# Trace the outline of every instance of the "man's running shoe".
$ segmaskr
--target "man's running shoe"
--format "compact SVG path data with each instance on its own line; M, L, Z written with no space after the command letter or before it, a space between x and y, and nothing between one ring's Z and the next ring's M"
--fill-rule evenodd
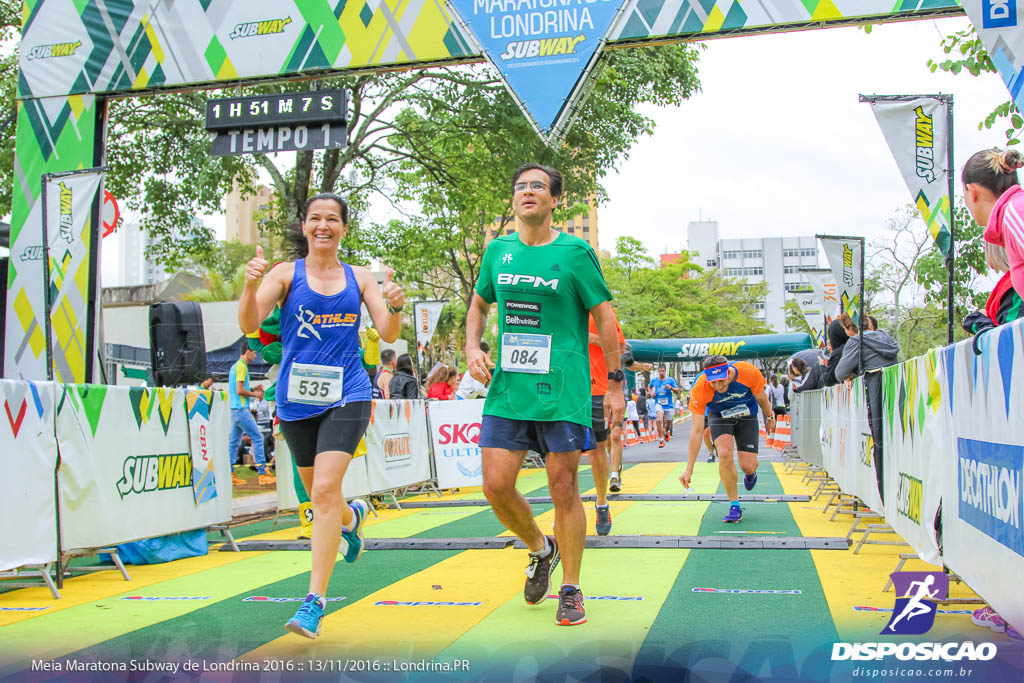
M367 503L361 499L355 499L349 505L354 515L352 530L342 530L342 537L346 540L348 547L345 553L344 558L346 562L353 563L359 558L363 551L364 547L364 541L362 533L362 526L369 511Z
M665 446L665 441L663 438L660 442L658 447L660 448L664 448Z
M723 519L724 522L731 523L737 523L741 521L742 517L742 508L738 505L730 505L729 512Z
M715 462L717 459L717 448L714 446L712 446L707 459L707 462Z
M584 596L580 590L571 586L562 586L558 594L559 604L556 614L556 624L564 626L578 625L586 622L584 603Z
M603 506L596 506L596 531L598 535L605 536L609 534L612 526L609 505Z
M524 597L527 603L532 605L541 603L546 599L550 586L551 574L560 561L560 556L558 546L554 537L548 536L547 538L550 545L550 551L548 555L542 558L530 553L530 563L526 570L527 579L524 589Z
M972 623L978 626L989 628L993 631L999 633L1005 632L1007 628L1006 623L989 605L973 612L971 619Z
M319 601L319 596L309 593L296 613L285 625L286 630L312 639L321 634L321 622L324 614L324 610Z
M609 491L615 493L621 492L621 477L620 473L616 472L611 474L609 482Z
M749 474L745 474L744 479L744 485L747 491L752 490L755 486L757 482L757 472Z

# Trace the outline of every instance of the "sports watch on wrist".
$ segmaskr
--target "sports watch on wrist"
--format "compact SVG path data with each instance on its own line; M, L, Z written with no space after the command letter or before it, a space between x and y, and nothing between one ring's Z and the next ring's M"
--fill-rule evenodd
M612 372L608 372L607 377L608 380L621 382L624 381L624 373L622 369L618 369Z

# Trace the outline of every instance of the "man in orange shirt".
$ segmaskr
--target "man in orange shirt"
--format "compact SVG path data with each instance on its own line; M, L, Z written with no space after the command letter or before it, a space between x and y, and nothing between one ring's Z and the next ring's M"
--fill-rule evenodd
M711 435L718 452L720 477L730 501L729 511L723 521L733 523L741 521L742 511L738 499L738 477L733 455L738 454L740 466L744 473L744 487L752 491L757 481L759 435L757 413L758 405L765 415L768 431L774 431L775 420L772 408L765 392L766 381L762 373L752 364L741 361L730 363L725 356L717 355L706 358L702 365L704 372L693 384L690 397L690 408L693 418L690 434L687 467L679 479L685 488L690 487L694 464L700 451L706 413Z
M586 452L590 460L596 495L596 531L598 535L608 535L611 529L610 510L607 499L607 493L609 486L609 457L608 453L609 437L621 439L621 430L622 414L611 416L611 431L604 412L604 399L608 389L609 375L594 317L590 314L589 323L589 353L591 377L592 417L592 427L596 444L594 449ZM621 355L625 350L625 339L613 310L616 333ZM613 491L618 491L618 472L612 474ZM624 374L621 369L616 371L618 381L623 382Z

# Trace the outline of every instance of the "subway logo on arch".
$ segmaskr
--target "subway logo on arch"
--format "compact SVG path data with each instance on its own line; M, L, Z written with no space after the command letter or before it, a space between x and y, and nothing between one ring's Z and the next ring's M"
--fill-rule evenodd
M286 26L293 22L289 16L284 18L256 21L237 24L229 35L229 38L233 40L239 38L277 34L283 33Z
M130 456L123 463L122 477L117 483L117 489L122 499L129 494L139 494L162 490L192 487L192 462L189 454Z
M1024 447L959 438L957 442L958 454L959 518L1019 555L1024 556L1024 537L1021 481L1024 462Z
M59 43L35 46L30 49L27 56L28 60L52 58L71 56L75 54L76 51L83 43L80 41Z

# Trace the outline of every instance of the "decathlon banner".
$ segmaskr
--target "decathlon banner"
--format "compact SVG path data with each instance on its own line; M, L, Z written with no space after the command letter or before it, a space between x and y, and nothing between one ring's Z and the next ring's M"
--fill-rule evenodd
M193 469L183 389L89 385L59 385L57 405L57 439L61 455L58 495L61 514L61 544L66 549L99 547L189 530L231 521L232 511L230 477L218 477L216 498L197 506L193 488ZM217 391L206 432L209 451L217 472L229 471L227 445L230 423L226 402Z
M218 444L211 440L212 433L210 427L214 403L219 408L218 422L231 419L227 407L227 398L225 393L198 389L185 389L184 403L188 418L187 423L192 471L191 480L196 504L211 500L217 496L216 479L214 468L214 452Z
M792 293L811 332L812 341L816 347L823 348L825 343L824 314L824 308L823 301L814 289L798 290Z
M822 407L821 438L823 466L837 483L843 492L857 496L874 511L881 512L883 508L879 492L873 453L874 441L869 429L863 377L856 377L849 388L842 384L824 389L822 393Z
M427 481L431 478L425 405L424 400L386 400L373 402L370 423L365 436L367 451L365 458L371 492L382 492Z
M96 228L92 220L93 209L101 183L102 173L97 170L43 177L43 227L48 258L44 258L46 291L44 295L50 322L48 350L54 378L57 382L78 383L87 382L87 369L95 352L95 339L89 339L94 333L97 297L89 296L94 284L91 274Z
M949 177L952 162L948 159L949 111L946 103L931 97L909 98L894 100L867 98L916 206L939 249L946 256L950 247L950 214Z
M984 47L1007 87L1015 104L1019 109L1024 110L1024 93L1021 88L1024 83L1024 33L1021 29L1024 24L1024 3L1017 0L962 0L962 5L975 29Z
M1024 574L1024 429L1024 401L1020 401L1020 387L1024 385L1024 322L1019 321L985 332L980 339L981 356L973 352L971 339L941 350L937 380L950 399L944 405L948 410L952 436L943 452L951 470L943 488L943 556L947 565L1011 624L1024 625L1024 603L1019 596L1020 577Z
M952 442L947 407L943 405L949 392L944 391L938 375L939 350L933 350L925 355L883 370L884 473L886 522L905 540L909 543L925 562L941 566L942 562L935 528L945 480L955 476L950 446Z
M840 313L845 312L859 325L860 298L863 287L863 272L862 261L864 253L864 238L816 235L822 243L837 286L837 296L840 306Z
M449 401L432 401L427 404L434 464L438 487L443 489L483 485L481 452L478 442L485 399Z
M418 364L422 365L424 347L430 342L436 328L442 311L447 301L418 301L413 304L418 360Z
M512 95L542 138L549 140L562 134L571 123L571 117L578 108L576 101L590 75L607 35L625 4L625 0L570 0L556 3L549 0L447 0L480 45L485 55L498 71Z
M57 513L54 486L57 452L54 428L54 384L49 382L33 382L0 379L0 401L3 405L5 418L0 418L0 467L4 473L0 480L0 519L5 520L4 530L0 537L0 572L28 564L43 564L57 560L57 541L55 520Z

